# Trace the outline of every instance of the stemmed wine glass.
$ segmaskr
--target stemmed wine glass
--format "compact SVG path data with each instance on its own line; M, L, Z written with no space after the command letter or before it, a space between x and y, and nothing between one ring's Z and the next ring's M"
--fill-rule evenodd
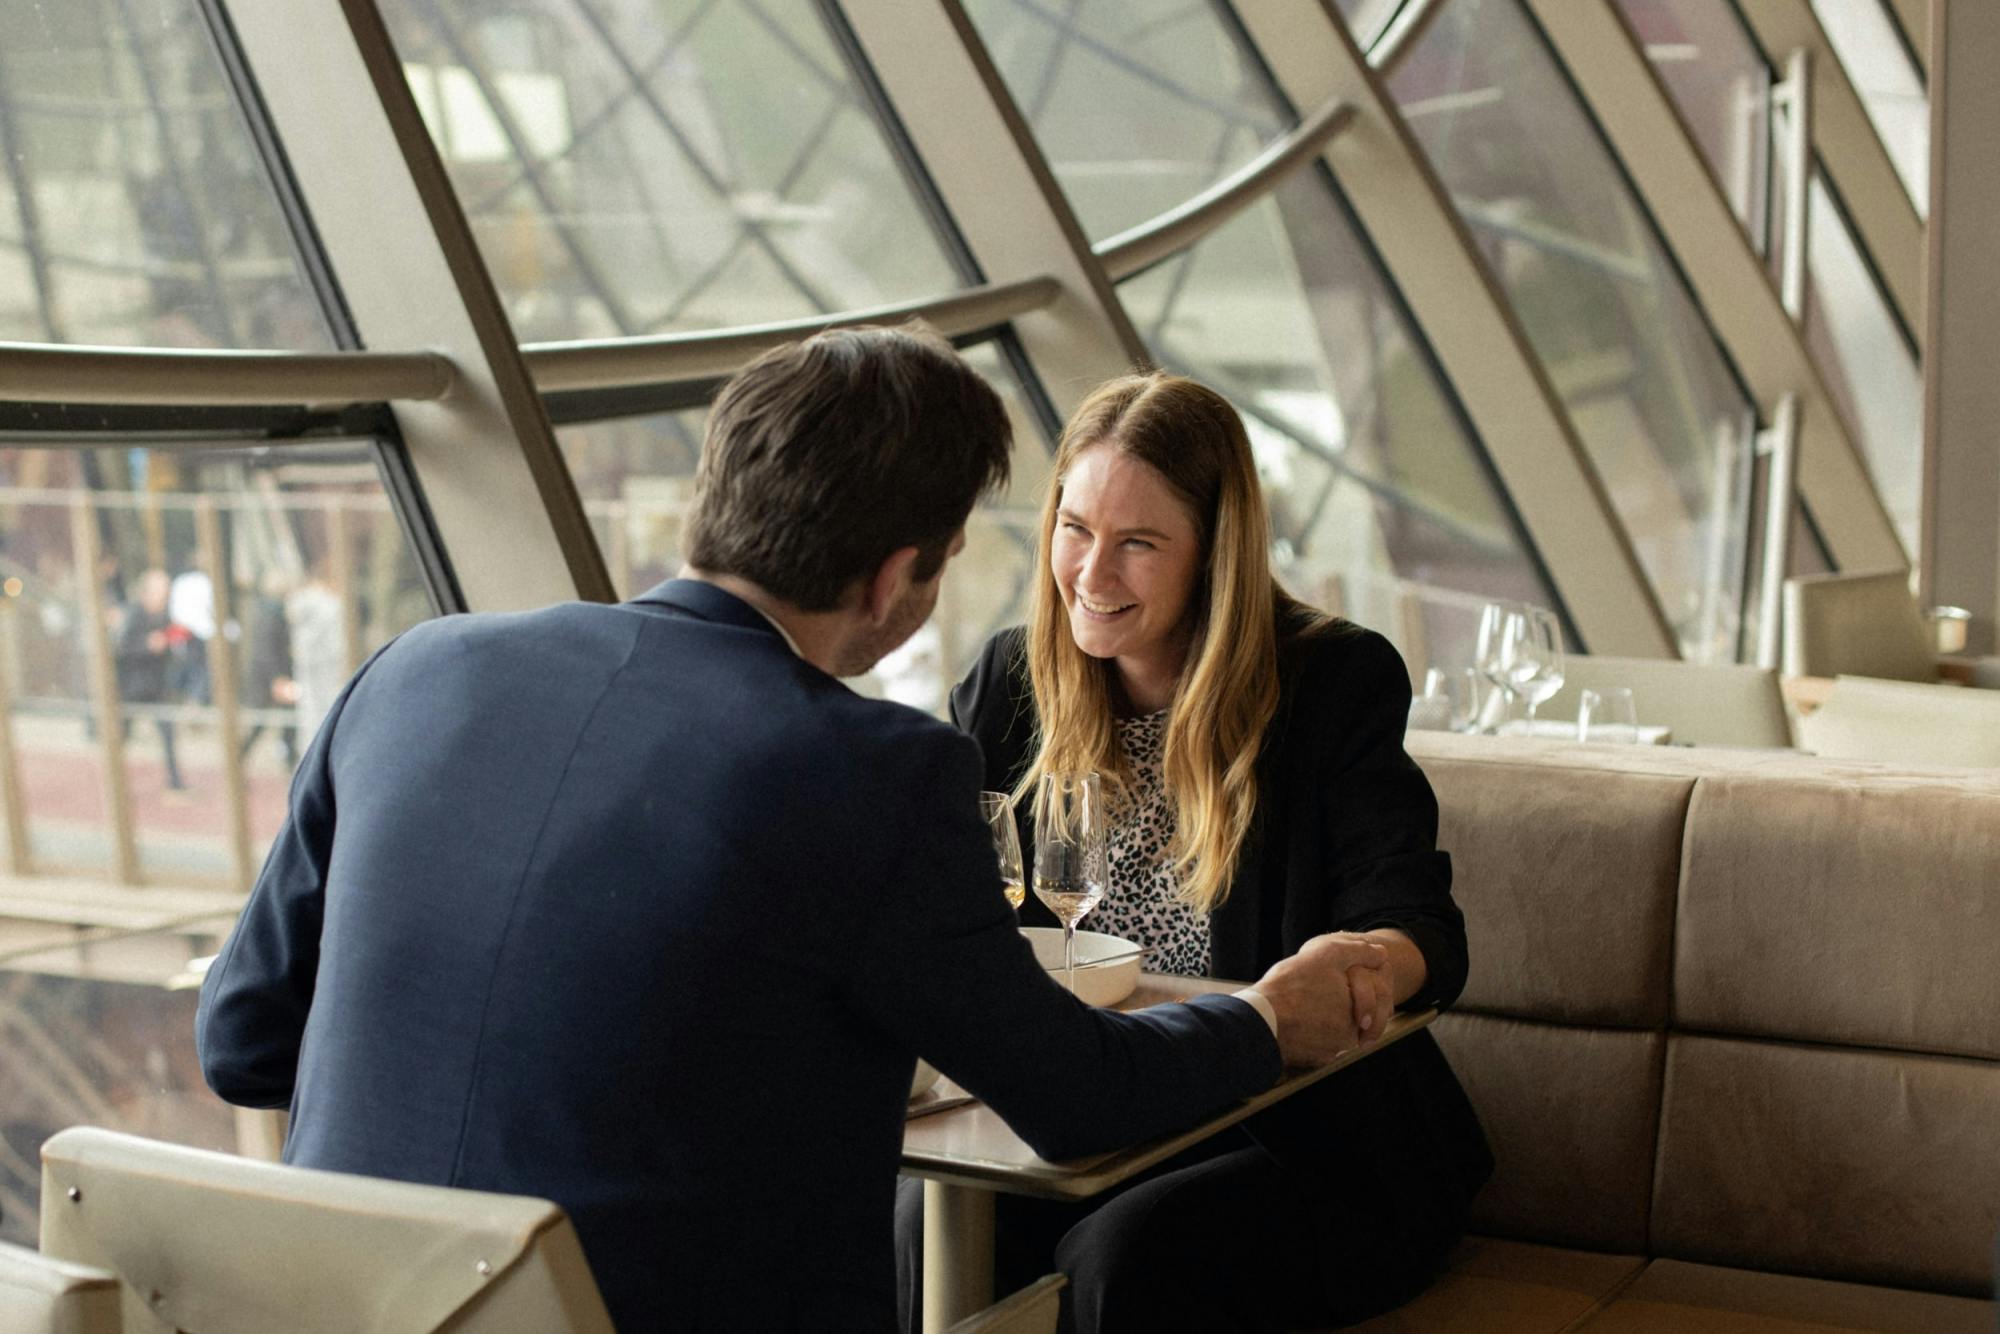
M1098 773L1044 774L1040 781L1036 809L1034 888L1038 898L1056 915L1064 930L1064 964L1068 988L1074 993L1074 941L1076 925L1104 896L1107 878L1106 824Z
M1496 601L1482 607L1477 633L1474 662L1475 669L1500 692L1502 699L1501 715L1487 730L1496 734L1512 711L1516 688L1513 674L1518 656L1517 643L1523 631L1519 603Z
M1004 793L986 791L979 794L980 809L991 833L1005 896L1010 905L1018 911L1025 901L1025 880L1022 855L1011 799Z
M1521 620L1520 631L1509 640L1515 657L1512 674L1516 687L1527 700L1528 733L1533 736L1538 705L1559 693L1565 679L1565 663L1560 625L1553 610L1534 606L1522 606L1517 613Z

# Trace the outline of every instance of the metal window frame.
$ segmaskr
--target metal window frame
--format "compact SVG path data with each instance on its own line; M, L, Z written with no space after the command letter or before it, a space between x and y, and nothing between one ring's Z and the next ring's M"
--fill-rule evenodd
M1355 107L1353 125L1333 140L1321 158L1340 182L1362 227L1429 342L1539 554L1548 577L1589 651L1627 656L1678 657L1678 640L1560 400L1461 219L1368 59L1355 46L1331 0L1236 0L1237 17L1293 105L1319 105L1337 97ZM1408 42L1380 48L1386 57L1408 51ZM1407 17L1414 24L1431 16L1417 11Z
M1799 490L1819 523L1839 569L1907 568L1909 561L1889 515L1782 293L1778 290L1643 49L1613 0L1528 0L1529 9L1655 224L1712 332L1755 403L1761 422L1774 423L1786 398L1796 397ZM1786 259L1803 275L1802 236L1796 237ZM1823 63L1806 51L1786 62L1791 69Z
M905 0L843 0L839 8L860 55L897 111L902 127L983 280L999 285L1048 276L1058 283L1058 298L1012 324L1020 346L1037 369L1057 416L1066 417L1099 382L1152 364L1149 352L1130 320L960 0L911 5Z
M1807 51L1811 80L1812 148L1830 187L1843 201L1865 260L1874 268L1894 313L1915 347L1923 331L1925 228L1861 100L1818 21L1809 0L1731 0L1776 78L1782 78L1794 51Z
M573 598L612 601L615 592L547 416L446 172L403 75L399 58L373 0L303 7L214 0L301 189L360 341L371 346L432 349L456 366L458 388L443 399L392 404L403 442L470 610L519 609Z

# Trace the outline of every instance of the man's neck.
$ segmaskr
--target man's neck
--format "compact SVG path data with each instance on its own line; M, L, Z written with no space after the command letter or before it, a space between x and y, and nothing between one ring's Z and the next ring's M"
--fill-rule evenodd
M725 591L754 607L782 631L799 657L833 676L849 631L842 612L813 612L805 611L775 596L754 582L735 575L703 571L684 564L677 577L708 583Z

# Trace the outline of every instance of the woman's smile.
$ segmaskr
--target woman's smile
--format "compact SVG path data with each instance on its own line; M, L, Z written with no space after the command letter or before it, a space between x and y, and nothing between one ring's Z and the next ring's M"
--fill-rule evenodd
M1155 468L1111 443L1100 443L1079 452L1064 477L1051 549L1051 568L1075 644L1089 657L1115 660L1129 692L1150 695L1164 688L1169 695L1187 649L1188 613L1201 565L1201 536L1187 503Z

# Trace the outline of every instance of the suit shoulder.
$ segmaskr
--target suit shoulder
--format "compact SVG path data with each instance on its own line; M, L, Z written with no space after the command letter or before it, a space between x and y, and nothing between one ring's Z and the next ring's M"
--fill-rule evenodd
M871 767L889 771L931 770L966 763L977 769L979 751L970 738L946 722L909 705L857 695L840 686L847 696L827 720L841 732L841 744L856 755L865 755Z

